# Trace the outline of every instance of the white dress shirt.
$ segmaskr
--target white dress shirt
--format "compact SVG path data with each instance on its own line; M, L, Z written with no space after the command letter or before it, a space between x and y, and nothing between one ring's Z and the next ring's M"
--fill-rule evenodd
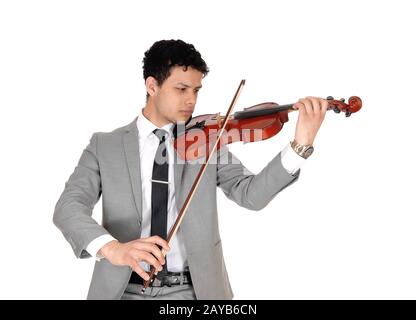
M154 158L160 142L158 138L153 134L153 130L159 129L140 112L137 121L139 144L139 149L142 189L142 229L141 238L150 237L151 217L151 193L152 185L151 181L153 169ZM172 239L170 245L171 249L167 254L167 263L168 271L175 272L183 271L187 265L186 252L180 228L177 233ZM169 231L173 225L178 214L178 210L175 199L174 172L173 161L169 161L169 184L168 207L168 221L167 230ZM292 175L301 167L305 160L301 157L287 144L282 151L281 158L283 167ZM111 241L116 239L110 235L103 235L91 241L87 248L87 252L94 256L99 260L103 257L98 255L98 251L106 244ZM171 123L159 128L169 132L165 141L169 159L174 159L173 134L172 135L173 124ZM145 270L149 270L149 266L142 261L140 264Z

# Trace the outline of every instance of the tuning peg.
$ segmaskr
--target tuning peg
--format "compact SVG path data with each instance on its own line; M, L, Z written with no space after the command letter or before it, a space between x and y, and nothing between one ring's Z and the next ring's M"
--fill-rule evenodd
M340 113L341 112L339 108L338 107L334 107L333 110L335 113Z
M346 117L350 117L352 113L352 112L347 110L346 112L345 110L345 115Z
M325 99L328 100L334 100L334 97L330 96L329 96Z

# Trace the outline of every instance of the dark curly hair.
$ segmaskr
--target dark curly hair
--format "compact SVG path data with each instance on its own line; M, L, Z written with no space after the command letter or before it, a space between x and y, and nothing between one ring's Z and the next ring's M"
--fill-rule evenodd
M159 86L170 76L170 69L174 66L183 66L185 71L190 67L201 72L205 76L208 74L209 70L205 62L202 58L200 53L196 50L194 46L181 40L162 40L154 43L145 53L143 60L143 76L145 80L150 76L154 77L157 81Z

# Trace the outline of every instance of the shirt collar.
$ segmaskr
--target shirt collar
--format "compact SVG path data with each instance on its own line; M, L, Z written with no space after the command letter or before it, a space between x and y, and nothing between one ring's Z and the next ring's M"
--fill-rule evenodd
M143 115L143 108L139 113L137 120L137 124L138 132L140 138L147 138L152 134L155 129L162 129L168 132L168 138L170 138L173 136L172 132L174 125L173 123L169 123L160 128L159 128L149 120Z

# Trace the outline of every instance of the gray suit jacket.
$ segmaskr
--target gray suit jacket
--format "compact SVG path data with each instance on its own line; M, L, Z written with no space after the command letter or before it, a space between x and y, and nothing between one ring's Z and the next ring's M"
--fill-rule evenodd
M107 133L94 133L89 144L83 152L77 166L67 182L64 190L56 205L53 220L71 246L77 258L91 257L86 248L93 239L105 234L110 234L121 242L127 242L141 237L142 206L137 118L128 125ZM220 152L232 160L230 164L223 161L210 163L182 222L181 228L188 257L188 261L195 292L198 299L231 299L233 295L224 261L218 222L216 194L217 186L221 188L227 197L243 207L254 210L259 210L266 206L275 195L298 179L299 171L292 176L282 167L280 153L256 176L251 173L225 148ZM96 262L87 299L120 299L127 285L132 271L129 267L114 266L107 259ZM182 206L201 165L193 163L175 164L175 194L178 210ZM102 227L91 217L93 209L102 194Z

